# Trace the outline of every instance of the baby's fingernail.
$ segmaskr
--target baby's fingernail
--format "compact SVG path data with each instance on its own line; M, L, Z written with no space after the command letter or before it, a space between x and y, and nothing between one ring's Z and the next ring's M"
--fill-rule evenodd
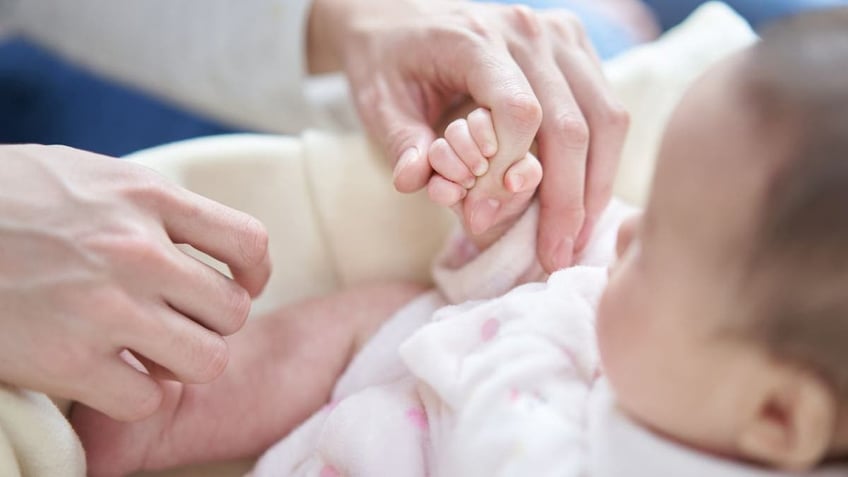
M570 266L572 261L574 249L574 240L570 238L564 238L559 243L554 250L552 258L553 262L553 268L559 270Z
M495 216L500 206L500 202L494 199L490 199L479 202L472 211L470 219L470 226L472 233L476 235L484 232L490 228L494 222Z
M476 178L472 177L463 182L463 187L466 189L470 189L474 187L476 183Z
M497 152L497 144L493 142L489 141L485 141L481 149L484 156L489 157L494 156Z
M514 193L521 192L526 180L521 174L515 173L507 176L508 187L510 191Z
M475 176L480 177L484 175L488 170L489 166L488 161L481 161L475 166L473 171L472 171Z
M408 167L410 163L414 162L419 156L418 149L414 146L407 149L402 153L395 166L393 173L393 179L395 179L402 174L404 170Z

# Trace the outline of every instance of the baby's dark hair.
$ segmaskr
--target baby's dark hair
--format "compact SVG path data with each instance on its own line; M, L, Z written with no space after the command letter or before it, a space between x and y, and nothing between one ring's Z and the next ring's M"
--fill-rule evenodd
M763 31L761 41L751 49L743 67L745 86L743 91L767 140L784 141L789 145L775 162L758 216L748 271L747 292L756 304L748 331L776 357L811 369L827 381L844 403L848 404L848 8L838 8L800 15L780 22Z

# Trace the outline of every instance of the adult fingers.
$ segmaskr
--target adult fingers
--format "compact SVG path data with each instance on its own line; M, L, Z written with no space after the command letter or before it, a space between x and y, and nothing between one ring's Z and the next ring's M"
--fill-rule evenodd
M212 381L222 373L228 361L228 348L224 339L217 334L184 317L164 304L150 310L147 316L138 318L138 322L145 327L146 333L130 333L121 341L137 357L147 358L141 362L152 362L167 370L180 381L188 383L204 383Z
M157 380L180 381L180 380L172 371L145 357L140 355L133 355L128 351L127 351L138 364L142 368L147 371L147 374Z
M475 101L491 110L498 144L497 152L491 164L503 164L503 168L520 158L527 152L542 122L542 108L524 72L506 48L500 49L493 48L478 52L478 57L466 62L469 93ZM501 175L505 170L493 170L488 173Z
M97 365L82 376L77 381L79 388L76 399L84 404L101 412L115 419L123 421L132 421L147 417L157 411L162 399L162 391L158 383L148 375L136 369L116 355L111 359L98 361Z
M538 238L539 259L545 269L550 272L571 264L574 246L584 219L584 188L587 155L589 144L589 130L571 87L551 55L542 55L542 60L531 55L518 55L518 61L523 67L538 97L542 98L543 120L538 137L539 157L545 171L539 191L540 205L540 228Z
M427 157L427 152L436 135L426 120L423 105L416 101L403 87L404 83L400 77L368 76L369 82L356 85L353 89L356 93L355 99L360 115L367 130L380 143L394 165L393 180L396 190L406 193L418 191L426 185L432 173Z
M468 82L469 92L477 102L491 110L498 141L498 150L490 162L489 170L482 179L489 186L472 189L463 204L464 216L474 234L482 234L495 225L511 218L508 209L500 206L511 201L503 191L502 179L508 167L526 154L538 130L542 117L541 107L524 73L508 51L498 52L497 47L481 53L480 63L472 66Z
M241 285L251 296L257 296L263 289L270 275L270 259L268 255L268 234L263 224L253 217L186 190L175 188L176 202L160 205L159 210L168 234L175 243L186 243L228 265L235 281Z
M229 335L239 330L247 319L251 306L251 297L243 288L214 269L177 250L174 254L175 265L167 278L166 289L163 296L167 303L178 312L186 316L205 327L221 335Z
M585 220L575 245L578 252L585 246L593 230L594 225L611 198L617 169L629 126L629 114L614 96L602 72L596 65L591 56L591 52L573 50L560 52L557 58L562 71L568 72L568 79L592 133L592 139L589 145L584 197L585 209ZM543 222L541 227L553 227Z

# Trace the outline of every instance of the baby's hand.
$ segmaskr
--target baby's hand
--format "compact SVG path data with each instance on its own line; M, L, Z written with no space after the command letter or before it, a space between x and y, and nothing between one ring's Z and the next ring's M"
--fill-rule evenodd
M449 124L444 133L444 138L437 139L431 146L428 156L431 167L435 172L428 185L429 196L435 203L452 208L460 218L467 233L478 248L485 249L505 233L527 208L542 178L542 168L537 158L528 152L524 157L514 162L504 164L490 163L490 159L495 155L498 149L498 142L490 112L482 107L473 111L465 118L458 119ZM487 210L476 210L469 214L464 213L463 201L472 189L481 197L486 197ZM486 231L493 218L502 207L511 218Z

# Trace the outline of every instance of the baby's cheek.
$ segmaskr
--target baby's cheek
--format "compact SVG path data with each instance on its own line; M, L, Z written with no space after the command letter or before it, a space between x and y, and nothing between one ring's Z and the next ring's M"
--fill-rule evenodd
M616 311L616 307L614 290L608 287L603 295L599 304L596 321L597 339L603 366L605 370L608 366L607 362L612 359L614 354L616 337L615 321L614 316Z
M597 338L604 372L611 381L618 380L619 376L623 377L632 373L627 368L634 364L640 345L644 338L644 327L639 325L641 311L636 300L632 299L637 290L632 289L634 284L626 275L626 264L619 264L615 270L611 270L611 279L600 301L597 316Z

